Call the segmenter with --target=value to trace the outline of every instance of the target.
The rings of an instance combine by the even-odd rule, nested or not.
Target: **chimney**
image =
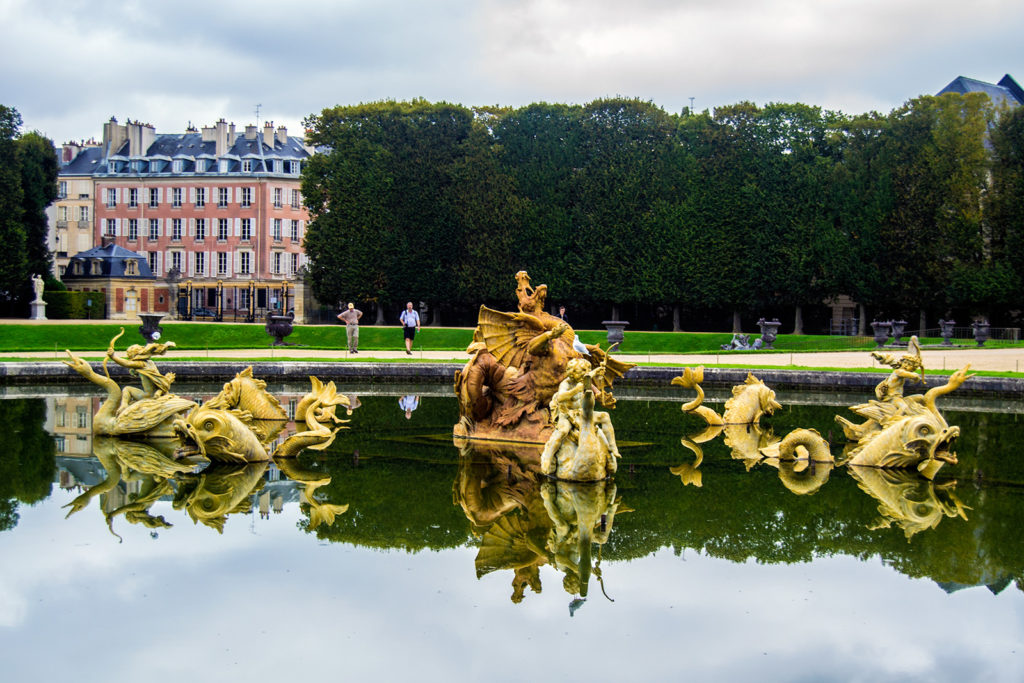
[[[267,121],[264,126],[263,133],[263,141],[270,149],[274,149],[274,133],[273,122]]]
[[[287,144],[288,139],[287,130],[285,126],[282,125],[277,128],[277,141],[283,145]]]
[[[104,124],[103,129],[103,148],[105,157],[120,150],[127,137],[126,127],[118,124],[115,117],[111,117],[110,121]]]
[[[245,128],[245,132],[244,136],[246,140],[255,140],[257,136],[257,127],[254,125],[247,125]]]
[[[129,156],[145,156],[152,145],[155,141],[155,130],[153,126],[149,124],[144,124],[136,121],[126,123],[127,137],[129,141]]]
[[[233,147],[237,139],[235,125],[233,122],[229,125],[228,140],[228,148]]]
[[[62,156],[61,154],[62,163],[67,164],[74,160],[82,150],[82,146],[74,142],[65,143],[62,147]]]
[[[215,156],[220,157],[227,153],[228,147],[228,131],[227,124],[223,118],[222,118],[216,122],[215,139]]]

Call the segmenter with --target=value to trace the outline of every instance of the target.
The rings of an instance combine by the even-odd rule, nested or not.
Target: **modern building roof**
[[[67,280],[90,278],[105,278],[154,279],[152,272],[146,259],[137,253],[112,243],[104,246],[95,247],[86,251],[80,252],[70,258],[68,267],[62,279]],[[134,272],[129,273],[127,265],[128,261],[135,261]],[[76,268],[75,264],[80,264],[82,268]]]
[[[1024,105],[1024,91],[1008,73],[996,84],[990,83],[962,76],[958,77],[936,94],[940,95],[952,92],[963,94],[974,92],[982,92],[988,95],[996,106],[1006,104],[1011,107]]]

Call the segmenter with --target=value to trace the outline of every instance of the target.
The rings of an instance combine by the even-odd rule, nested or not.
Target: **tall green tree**
[[[991,132],[991,141],[993,158],[991,187],[986,199],[985,215],[989,248],[989,269],[995,275],[992,279],[1001,284],[996,290],[1003,304],[1016,308],[1024,294],[1024,107],[1019,107],[1011,111],[1002,112]]]
[[[25,296],[28,278],[26,250],[27,238],[22,218],[24,213],[24,195],[18,160],[16,139],[22,122],[20,115],[15,109],[0,104],[0,241],[4,246],[6,253],[4,258],[0,260],[0,307],[9,315]]]
[[[47,242],[48,224],[46,209],[57,197],[58,164],[56,151],[52,141],[37,132],[31,132],[21,136],[16,142],[16,151],[22,186],[22,219],[26,236],[26,267],[30,274],[37,273],[49,280],[54,280],[52,275],[53,255]]]

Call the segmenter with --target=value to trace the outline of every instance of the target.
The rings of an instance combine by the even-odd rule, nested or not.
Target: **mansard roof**
[[[75,158],[61,167],[60,172],[61,175],[91,175],[97,171],[104,161],[103,150],[98,147],[87,147],[80,152]]]
[[[988,95],[994,104],[999,105],[1006,104],[1012,107],[1024,105],[1024,92],[1010,75],[1006,74],[997,84],[990,83],[962,76],[958,77],[936,94],[940,95],[951,92],[963,94],[974,92],[982,92]]]
[[[68,266],[62,279],[67,280],[90,278],[106,278],[155,279],[146,258],[137,253],[112,243],[104,246],[100,246],[81,252],[77,253],[70,258]],[[126,263],[131,260],[136,261],[136,273],[129,275],[126,271]],[[81,273],[76,272],[75,263],[82,264]]]

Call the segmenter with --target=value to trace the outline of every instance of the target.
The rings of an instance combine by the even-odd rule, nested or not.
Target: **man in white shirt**
[[[407,302],[406,309],[400,314],[400,321],[403,325],[406,350],[407,355],[412,355],[412,345],[416,332],[420,327],[420,318],[418,312],[414,310],[412,301]]]

